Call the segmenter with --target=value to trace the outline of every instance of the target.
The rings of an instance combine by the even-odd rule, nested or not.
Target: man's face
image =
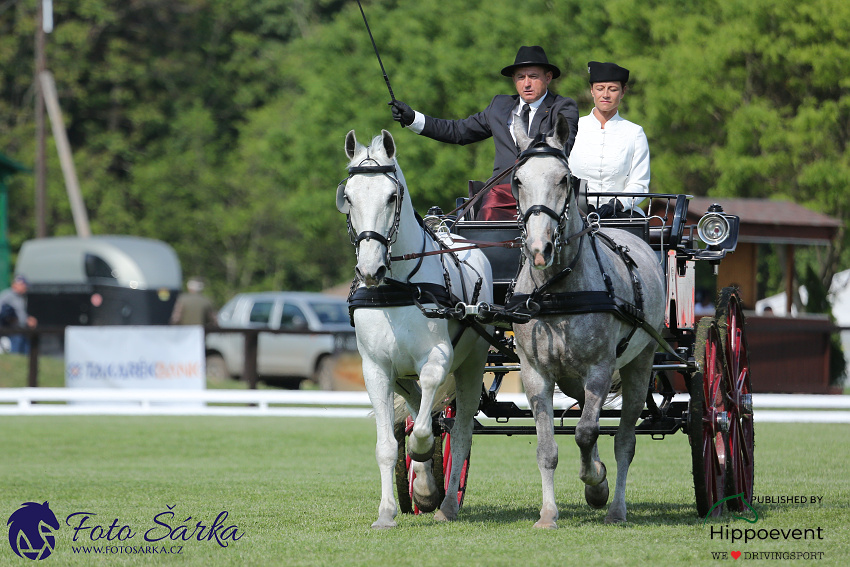
[[[547,92],[548,86],[552,79],[553,73],[539,66],[518,67],[514,72],[512,76],[516,89],[523,101],[527,103],[532,103],[538,100]]]
[[[23,295],[27,292],[28,286],[25,282],[19,281],[13,281],[12,286],[11,286],[14,292],[19,295]]]

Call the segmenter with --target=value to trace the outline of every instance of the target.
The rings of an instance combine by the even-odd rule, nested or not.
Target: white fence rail
[[[345,392],[266,390],[166,390],[130,389],[0,388],[0,416],[15,415],[171,415],[254,416],[353,417],[364,418],[370,416],[371,404],[366,392]],[[797,422],[850,423],[850,404],[850,396],[755,394],[753,400],[755,420],[759,422]],[[522,407],[529,407],[524,394],[499,394],[499,401],[511,401]],[[557,409],[566,409],[575,402],[568,397],[557,397],[555,405]],[[675,399],[687,400],[687,395],[683,394]]]

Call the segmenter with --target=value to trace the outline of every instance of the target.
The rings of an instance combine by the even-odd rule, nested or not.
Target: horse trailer
[[[85,325],[167,325],[175,302],[182,286],[182,272],[176,252],[166,243],[156,240],[132,236],[92,236],[88,237],[58,237],[29,240],[24,243],[18,255],[16,273],[24,276],[28,281],[28,313],[37,318],[40,326]]]

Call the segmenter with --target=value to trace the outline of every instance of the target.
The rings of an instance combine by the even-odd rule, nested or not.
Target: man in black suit
[[[570,126],[570,135],[565,151],[568,156],[577,132],[578,110],[575,100],[549,92],[548,85],[561,74],[557,66],[550,64],[541,46],[522,46],[518,51],[515,62],[501,70],[502,75],[511,78],[517,91],[517,95],[496,95],[486,109],[461,120],[452,120],[433,118],[415,111],[405,103],[397,100],[391,103],[393,118],[416,133],[444,142],[463,145],[480,141],[492,137],[496,148],[492,179],[513,166],[518,156],[518,150],[511,129],[514,120],[520,120],[532,138],[539,133],[552,133],[559,114],[565,116]],[[516,216],[516,204],[511,194],[509,182],[494,186],[484,198],[479,217],[484,220],[513,220]]]

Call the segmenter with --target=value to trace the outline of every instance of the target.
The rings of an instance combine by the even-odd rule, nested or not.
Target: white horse
[[[436,300],[442,295],[449,306],[457,303],[492,302],[492,277],[489,263],[479,249],[403,260],[397,257],[441,249],[441,245],[417,220],[396,155],[394,138],[385,130],[366,147],[357,142],[353,129],[345,137],[345,150],[349,160],[349,177],[337,190],[337,208],[348,215],[349,232],[356,247],[358,288],[351,298],[359,352],[362,356],[364,380],[375,414],[377,430],[376,456],[381,475],[381,500],[374,528],[394,527],[397,508],[393,493],[393,472],[399,450],[394,434],[394,391],[404,396],[415,422],[408,446],[415,472],[414,497],[421,511],[435,510],[438,498],[430,461],[433,449],[432,412],[443,401],[437,391],[451,390],[445,384],[454,377],[457,415],[452,432],[452,457],[455,463],[463,463],[471,447],[473,419],[478,407],[489,343],[473,330],[457,321],[439,317],[425,317],[425,310],[437,310]],[[455,520],[459,509],[457,495],[462,467],[453,467],[445,496],[434,517],[439,520]]]
[[[603,508],[609,496],[605,467],[599,457],[597,447],[600,410],[612,388],[613,375],[619,370],[622,398],[622,413],[615,439],[617,474],[615,493],[606,518],[606,524],[626,521],[625,493],[627,472],[635,450],[635,424],[645,404],[657,343],[648,330],[660,331],[664,318],[664,277],[654,250],[640,238],[623,230],[601,229],[602,237],[588,233],[578,235],[586,228],[570,187],[568,166],[563,150],[569,130],[565,120],[559,120],[554,135],[534,144],[522,131],[515,131],[522,152],[514,173],[513,184],[523,231],[525,260],[515,287],[514,301],[528,298],[542,306],[540,313],[530,323],[514,325],[523,385],[535,418],[538,441],[537,459],[542,478],[542,507],[536,527],[556,529],[558,514],[554,491],[554,473],[559,460],[553,427],[553,392],[556,383],[567,396],[577,399],[583,410],[574,435],[581,454],[580,477],[585,484],[585,499],[592,507]],[[642,324],[615,314],[614,306],[625,303],[642,305]],[[631,271],[615,249],[618,245],[635,264]],[[606,244],[606,235],[614,247]],[[604,281],[610,276],[610,288]]]

